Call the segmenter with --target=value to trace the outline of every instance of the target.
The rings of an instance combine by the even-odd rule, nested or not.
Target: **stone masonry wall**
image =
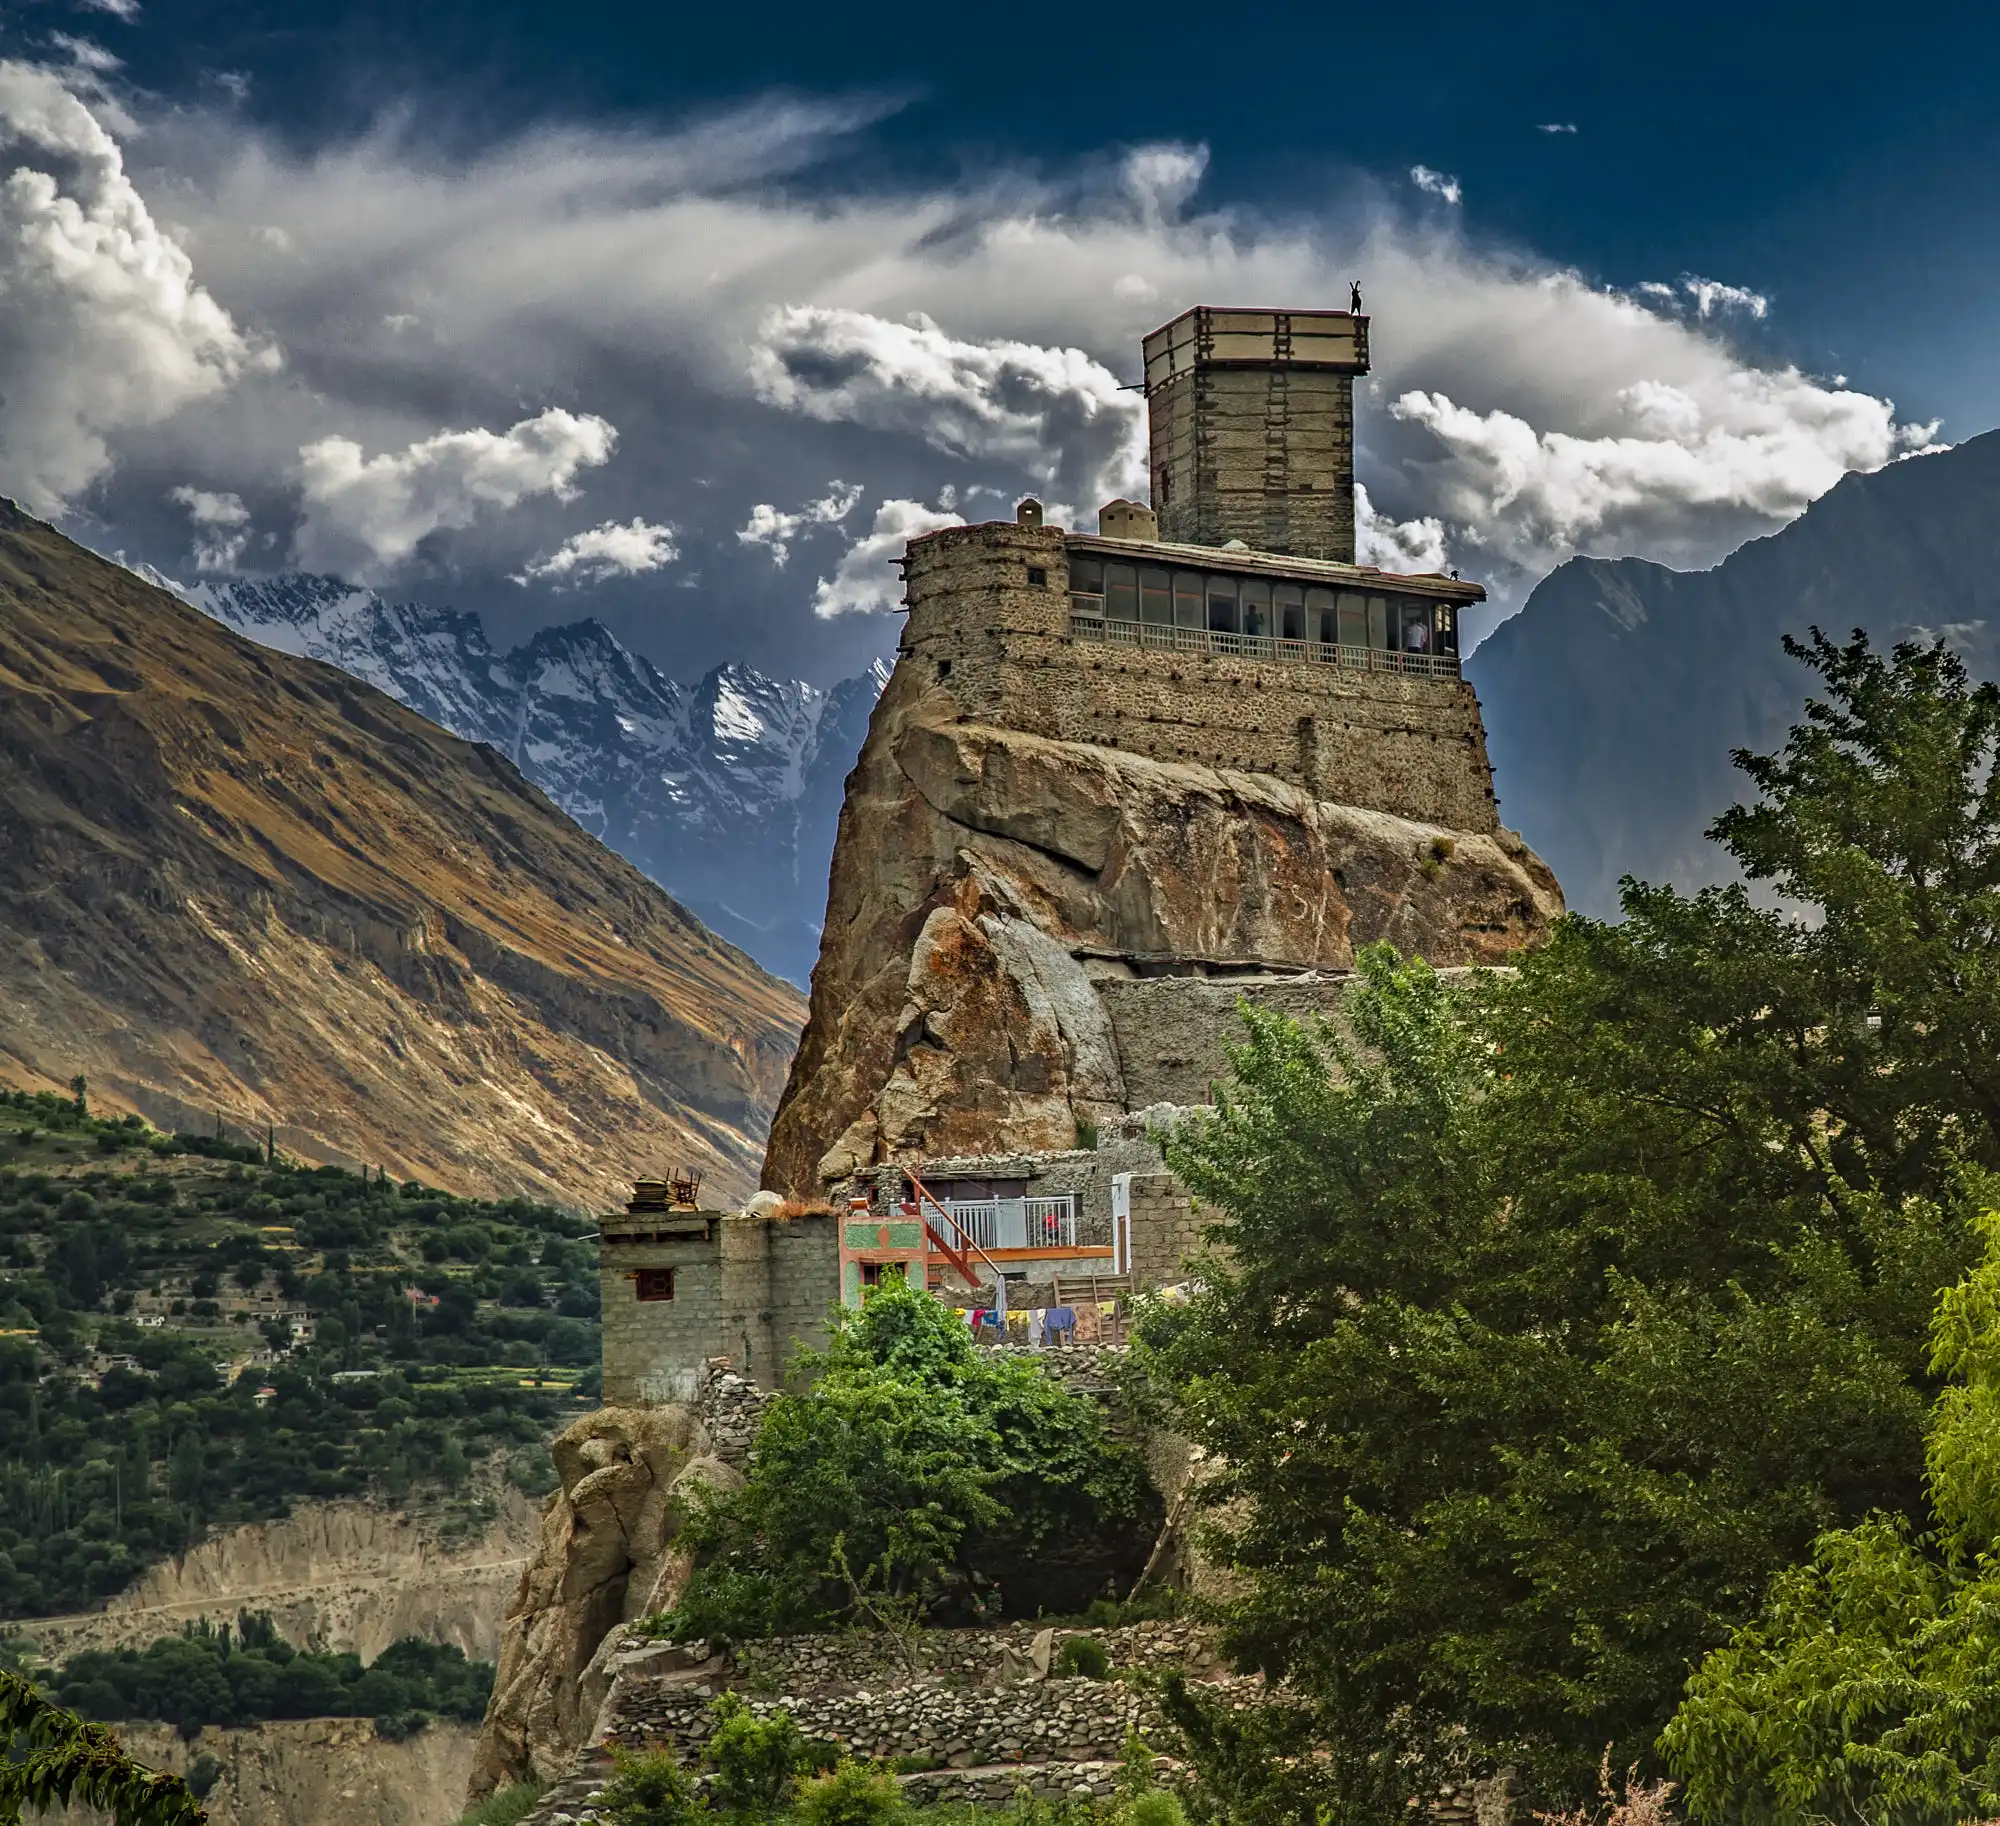
[[[1224,1676],[1210,1640],[1191,1624],[1167,1622],[1088,1630],[1039,1630],[1027,1624],[996,1629],[924,1632],[913,1645],[921,1671],[912,1675],[882,1642],[845,1636],[804,1636],[744,1646],[732,1666],[695,1681],[649,1674],[642,1665],[618,1678],[600,1722],[598,1741],[619,1747],[670,1744],[691,1761],[715,1725],[710,1702],[725,1683],[745,1692],[754,1713],[784,1708],[807,1736],[874,1758],[928,1756],[944,1768],[1117,1759],[1128,1734],[1157,1723],[1156,1709],[1144,1689],[1116,1679],[1063,1678],[1051,1672],[1068,1636],[1092,1636],[1107,1651],[1113,1670],[1181,1670],[1246,1695],[1261,1690],[1261,1681]]]
[[[603,1358],[606,1405],[643,1405],[692,1399],[707,1360],[726,1356],[734,1368],[767,1387],[776,1383],[797,1345],[823,1345],[828,1313],[839,1297],[838,1246],[833,1217],[810,1214],[786,1222],[745,1213],[714,1214],[715,1237],[638,1242],[608,1238],[599,1245]],[[673,1299],[642,1301],[636,1297],[635,1274],[648,1267],[674,1269]]]
[[[1223,1214],[1197,1204],[1171,1172],[1133,1176],[1131,1187],[1134,1278],[1137,1286],[1154,1288],[1174,1284],[1185,1278],[1183,1263],[1199,1247],[1202,1228],[1222,1219]]]
[[[1100,978],[1095,985],[1112,1027],[1128,1099],[1137,1108],[1160,1103],[1195,1107],[1211,1101],[1211,1086],[1229,1076],[1228,1049],[1247,1038],[1237,1005],[1243,1000],[1302,1019],[1337,1015],[1353,977],[1343,974],[1309,973],[1295,977],[1230,978],[1182,975],[1148,978]]]
[[[1450,830],[1489,833],[1497,829],[1497,813],[1477,697],[1465,682],[1210,655],[1131,649],[1071,637],[1066,550],[1062,530],[999,524],[945,530],[911,543],[906,569],[910,613],[902,648],[907,657],[933,668],[968,720],[1180,762],[1270,775],[1306,788],[1320,800],[1386,813]]]

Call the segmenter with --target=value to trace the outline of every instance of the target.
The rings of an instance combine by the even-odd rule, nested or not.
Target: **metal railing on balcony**
[[[1078,1224],[1075,1194],[1049,1196],[982,1200],[945,1199],[941,1202],[964,1233],[982,1250],[1048,1247],[1077,1248]]]
[[[1408,676],[1455,679],[1461,675],[1457,655],[1407,652],[1338,643],[1298,640],[1072,614],[1070,623],[1073,636],[1117,646],[1326,666],[1346,671],[1399,673]]]

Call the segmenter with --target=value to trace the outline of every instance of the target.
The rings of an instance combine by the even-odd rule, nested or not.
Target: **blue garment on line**
[[[1060,1306],[1049,1309],[1046,1320],[1047,1328],[1052,1331],[1066,1331],[1074,1328],[1076,1321],[1074,1309],[1068,1306]]]

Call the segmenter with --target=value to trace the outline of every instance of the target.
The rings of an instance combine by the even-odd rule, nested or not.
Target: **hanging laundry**
[[[1028,1340],[1030,1348],[1042,1348],[1047,1308],[1030,1309],[1028,1316]]]

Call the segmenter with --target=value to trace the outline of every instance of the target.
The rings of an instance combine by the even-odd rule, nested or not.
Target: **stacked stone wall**
[[[600,1720],[599,1742],[625,1748],[668,1745],[692,1762],[715,1726],[711,1700],[726,1685],[743,1692],[754,1713],[783,1708],[809,1738],[837,1743],[855,1755],[883,1759],[929,1757],[944,1771],[1011,1765],[1116,1761],[1129,1734],[1158,1727],[1157,1706],[1144,1686],[1116,1678],[1118,1671],[1187,1671],[1218,1690],[1251,1696],[1263,1690],[1260,1680],[1223,1675],[1210,1638],[1190,1624],[1163,1622],[1090,1630],[1039,1630],[1034,1626],[923,1632],[911,1646],[921,1671],[911,1674],[886,1642],[845,1636],[797,1636],[742,1647],[732,1665],[696,1682],[637,1669],[619,1676]],[[1097,1680],[1049,1675],[1070,1636],[1092,1637],[1107,1651],[1114,1677]]]
[[[721,1356],[753,1380],[772,1387],[799,1346],[822,1346],[827,1338],[827,1314],[840,1295],[836,1219],[816,1213],[782,1222],[748,1214],[713,1215],[714,1236],[648,1242],[604,1241],[599,1248],[604,1399],[608,1405],[648,1405],[693,1399],[706,1362]],[[637,1271],[670,1267],[675,1274],[673,1299],[642,1301],[635,1296]]]
[[[1143,1288],[1170,1286],[1185,1278],[1184,1262],[1201,1246],[1201,1231],[1208,1225],[1224,1220],[1224,1214],[1196,1202],[1174,1174],[1167,1172],[1132,1176],[1131,1191],[1133,1272],[1135,1284]]]
[[[906,663],[929,667],[968,720],[1175,762],[1269,775],[1303,787],[1321,800],[1375,810],[1454,831],[1497,830],[1497,811],[1476,693],[1463,681],[1214,655],[1118,647],[1070,634],[1065,547],[1060,530],[994,525],[938,533],[912,545],[907,572],[910,614],[903,645]]]
[[[604,1401],[607,1406],[640,1406],[687,1400],[692,1395],[703,1359],[723,1353],[721,1345],[722,1275],[719,1244],[693,1239],[650,1243],[604,1242],[599,1250]],[[638,1300],[633,1276],[640,1270],[664,1268],[674,1271],[674,1299],[665,1301]]]

